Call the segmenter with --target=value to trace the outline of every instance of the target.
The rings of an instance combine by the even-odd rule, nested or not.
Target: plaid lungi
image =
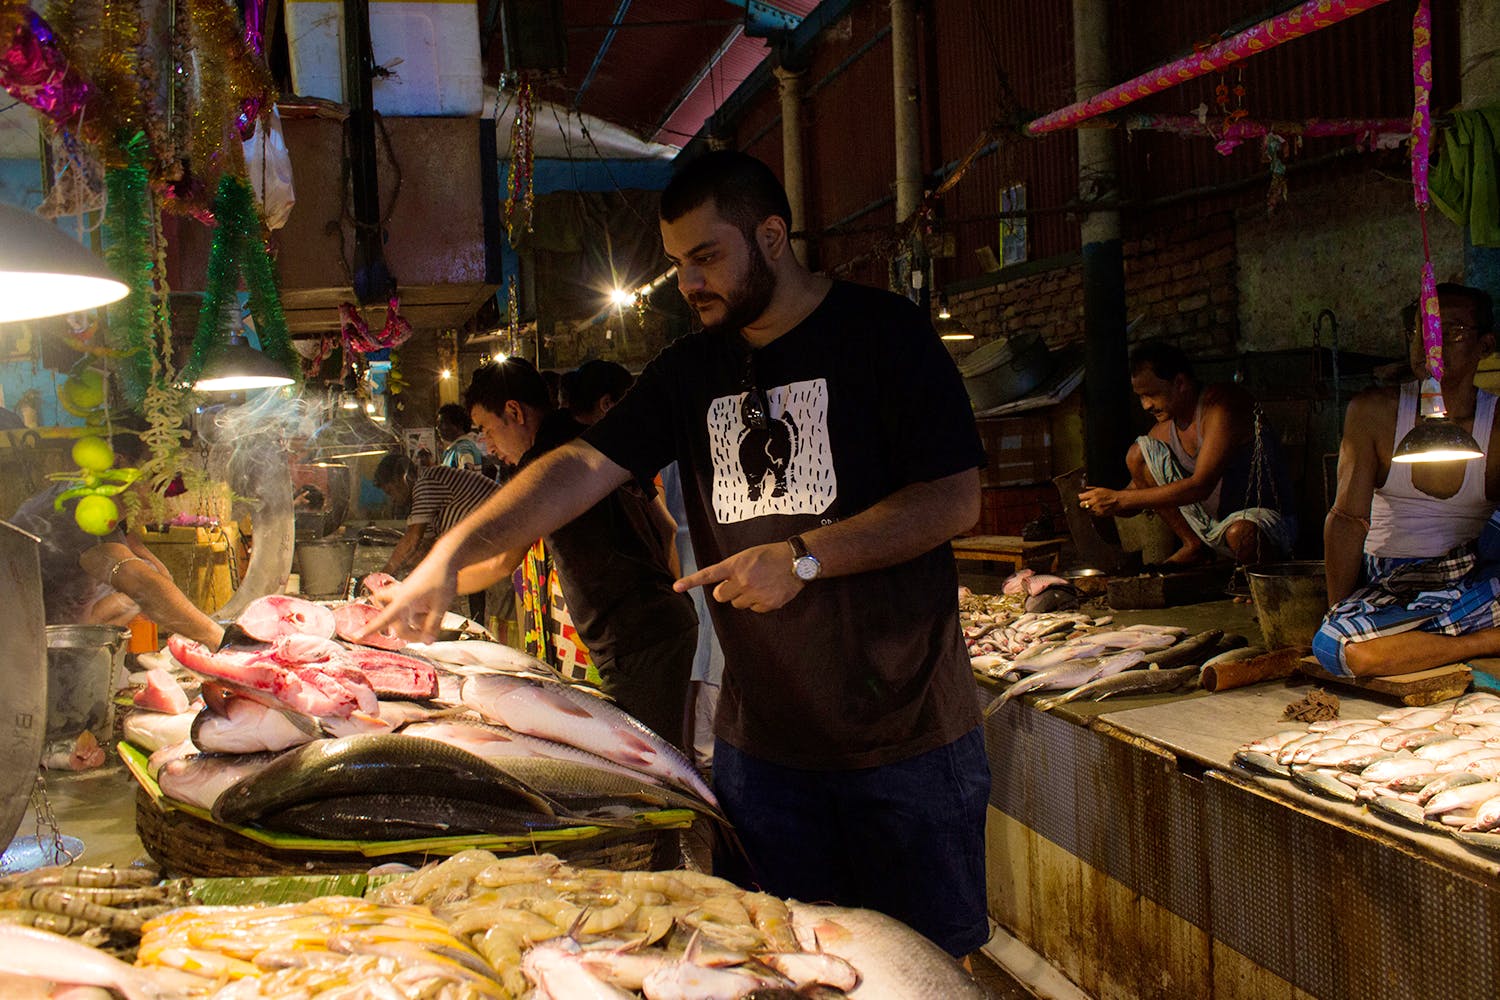
[[[1489,519],[1479,538],[1431,559],[1364,556],[1363,576],[1368,582],[1329,611],[1313,641],[1313,652],[1326,671],[1345,676],[1351,675],[1344,658],[1346,644],[1416,630],[1449,635],[1464,634],[1500,625],[1500,512]]]

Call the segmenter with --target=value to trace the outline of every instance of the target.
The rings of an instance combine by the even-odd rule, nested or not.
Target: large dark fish
[[[1219,642],[1223,635],[1221,629],[1210,629],[1187,638],[1164,650],[1148,657],[1149,661],[1154,663],[1161,669],[1180,667],[1188,664],[1201,665],[1204,659],[1214,655],[1218,650]]]
[[[529,833],[580,825],[580,820],[567,816],[555,816],[464,799],[451,798],[440,794],[379,794],[334,796],[314,800],[261,816],[256,825],[268,830],[318,838],[369,841],[405,840],[464,834],[507,836],[524,836]]]
[[[213,805],[214,818],[221,823],[248,825],[266,815],[312,801],[340,796],[383,793],[429,794],[440,790],[445,796],[553,815],[558,811],[545,797],[476,755],[446,744],[406,735],[378,734],[321,740],[287,751],[268,768],[225,792]]]
[[[649,782],[646,777],[630,778],[617,772],[574,761],[534,757],[491,757],[490,763],[557,802],[576,816],[609,815],[612,808],[623,804],[634,807],[687,809],[707,815],[727,823],[721,812],[698,797],[673,787]]]

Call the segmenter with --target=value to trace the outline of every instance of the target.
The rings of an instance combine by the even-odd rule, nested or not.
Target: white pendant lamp
[[[195,390],[206,392],[247,390],[291,385],[294,381],[280,365],[262,352],[254,349],[236,332],[231,334],[224,348],[205,365],[201,375],[194,385]]]
[[[62,232],[51,221],[13,206],[0,205],[0,323],[60,315],[99,307],[126,297],[130,289],[115,277],[100,257]]]

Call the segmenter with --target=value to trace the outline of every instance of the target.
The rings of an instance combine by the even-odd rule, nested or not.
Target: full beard
[[[749,270],[742,285],[724,297],[712,296],[690,302],[697,309],[699,302],[720,298],[725,304],[724,316],[715,323],[705,323],[704,329],[711,332],[724,331],[738,332],[759,318],[768,308],[776,288],[776,278],[759,247],[751,242]]]

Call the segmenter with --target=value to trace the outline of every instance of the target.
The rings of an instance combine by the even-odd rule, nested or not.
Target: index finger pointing
[[[720,582],[728,578],[729,573],[722,562],[701,569],[678,580],[674,584],[674,591],[681,593],[698,586]]]

